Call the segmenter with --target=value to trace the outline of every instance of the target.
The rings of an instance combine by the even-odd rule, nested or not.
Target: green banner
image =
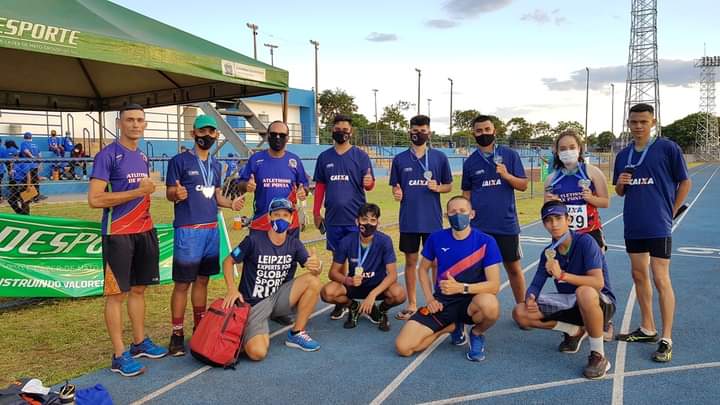
[[[79,297],[103,295],[102,240],[100,223],[61,218],[7,214],[0,214],[0,297]],[[174,229],[171,225],[160,224],[156,226],[159,243],[160,283],[171,283]],[[220,261],[229,253],[229,241],[222,217],[219,214],[221,235]]]

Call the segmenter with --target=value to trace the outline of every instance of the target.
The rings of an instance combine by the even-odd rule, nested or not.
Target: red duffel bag
[[[223,310],[223,299],[217,299],[212,303],[196,329],[190,341],[190,351],[195,358],[207,364],[218,367],[232,368],[237,361],[240,354],[243,335],[250,311],[250,304],[237,302],[229,308]]]

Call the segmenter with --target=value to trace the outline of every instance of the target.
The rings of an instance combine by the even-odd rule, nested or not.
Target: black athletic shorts
[[[503,262],[513,262],[522,259],[522,253],[519,242],[519,235],[507,235],[487,234],[494,238],[498,245],[502,258]]]
[[[401,232],[400,235],[399,246],[399,250],[404,253],[409,254],[418,253],[420,248],[420,244],[424,245],[429,237],[430,233],[405,233]]]
[[[473,324],[472,318],[468,314],[468,308],[474,296],[469,294],[469,296],[454,300],[448,303],[443,303],[443,310],[434,314],[429,313],[426,307],[422,307],[409,319],[416,321],[429,328],[434,332],[438,332],[449,325],[457,322],[461,322],[465,324]]]
[[[600,248],[604,251],[607,251],[607,246],[605,243],[604,236],[602,230],[603,229],[596,229],[594,230],[587,233],[587,234],[593,237],[597,243]]]
[[[581,312],[577,304],[571,308],[550,314],[544,314],[543,322],[550,321],[554,321],[563,322],[579,326],[584,326],[584,323]],[[615,304],[607,297],[601,295],[599,299],[599,304],[603,313],[603,325],[607,325],[612,318],[616,310]]]
[[[145,232],[136,234],[102,235],[102,249],[104,272],[104,295],[112,295],[129,292],[132,286],[159,284],[159,248],[156,230],[154,228]]]
[[[353,287],[345,286],[347,293],[347,297],[351,299],[362,300],[366,298],[369,294],[377,285],[367,286],[362,285],[358,287]],[[376,301],[383,300],[386,298],[384,292],[382,292],[376,297]]]
[[[666,237],[664,238],[638,239],[625,239],[626,251],[628,253],[649,253],[651,257],[666,259],[671,259],[672,243],[672,237]]]

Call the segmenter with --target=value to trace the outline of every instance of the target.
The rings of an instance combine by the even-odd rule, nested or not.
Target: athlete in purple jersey
[[[102,251],[104,268],[105,320],[113,347],[111,370],[125,376],[132,376],[144,373],[145,367],[135,359],[139,357],[159,358],[167,355],[167,350],[154,344],[145,334],[144,323],[145,302],[144,295],[146,285],[159,284],[159,252],[157,236],[149,213],[150,197],[156,187],[150,178],[147,158],[137,148],[147,125],[143,108],[135,103],[121,109],[117,124],[120,129],[120,138],[101,150],[95,157],[88,193],[88,202],[91,208],[103,208]],[[122,338],[122,303],[128,296],[128,312],[131,319],[133,341],[127,352]]]
[[[459,346],[466,344],[465,324],[471,324],[470,347],[465,357],[471,361],[482,361],[485,357],[485,346],[484,333],[499,319],[500,311],[496,295],[500,286],[499,264],[502,258],[494,238],[469,225],[474,213],[468,200],[461,195],[450,199],[447,204],[447,215],[452,228],[438,231],[431,235],[424,247],[418,275],[427,305],[419,309],[403,327],[396,340],[396,350],[403,357],[427,349],[441,334],[453,332],[452,343]],[[433,285],[427,273],[433,260],[438,262],[438,271]]]
[[[219,260],[220,234],[217,223],[218,207],[230,208],[236,211],[241,210],[244,204],[244,196],[231,200],[222,195],[221,180],[221,166],[210,154],[210,149],[218,137],[217,122],[211,116],[201,115],[195,119],[193,133],[195,140],[195,147],[191,150],[178,154],[169,161],[166,179],[166,198],[174,203],[174,224],[173,273],[174,288],[171,297],[171,313],[172,331],[168,348],[171,355],[180,356],[185,355],[184,338],[184,318],[188,291],[192,285],[191,297],[195,330],[206,311],[209,277],[220,272]]]

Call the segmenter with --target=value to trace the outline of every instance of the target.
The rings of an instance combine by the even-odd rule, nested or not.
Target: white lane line
[[[616,373],[613,379],[612,401],[612,405],[623,405],[624,381],[623,374],[625,366],[626,356],[627,342],[621,341],[618,343],[615,360],[615,369]],[[629,332],[629,327],[636,298],[636,293],[634,285],[631,290],[627,301],[620,332],[625,333]],[[719,166],[708,179],[692,201],[688,206],[688,208],[675,223],[671,229],[671,233],[674,232],[687,215],[698,199],[705,190],[717,172],[720,168]]]
[[[382,390],[370,404],[373,405],[378,405],[384,402],[404,381],[408,377],[421,365],[424,360],[428,358],[433,351],[446,339],[449,334],[444,334],[437,339],[427,348],[416,357],[401,373]],[[534,267],[539,261],[539,259],[522,269],[522,273],[524,274],[530,269]],[[509,280],[500,286],[498,293],[509,285]]]
[[[165,386],[132,403],[131,405],[139,405],[144,404],[156,398],[185,383],[203,373],[213,368],[209,366],[203,366],[172,383]],[[311,319],[325,312],[334,307],[334,305],[327,305],[311,314],[310,319]],[[293,325],[289,325],[279,329],[270,334],[270,340],[276,336],[289,330]],[[404,271],[398,273],[398,277],[404,275]]]
[[[520,393],[564,386],[582,383],[592,383],[595,381],[582,378],[575,378],[566,380],[544,383],[512,388],[498,390],[475,394],[421,403],[417,405],[443,405],[484,399]],[[708,363],[703,363],[672,367],[651,369],[640,370],[624,373],[623,377],[633,377],[662,374],[667,373],[720,367],[720,362],[712,362]],[[616,374],[607,374],[606,379],[618,376]]]

